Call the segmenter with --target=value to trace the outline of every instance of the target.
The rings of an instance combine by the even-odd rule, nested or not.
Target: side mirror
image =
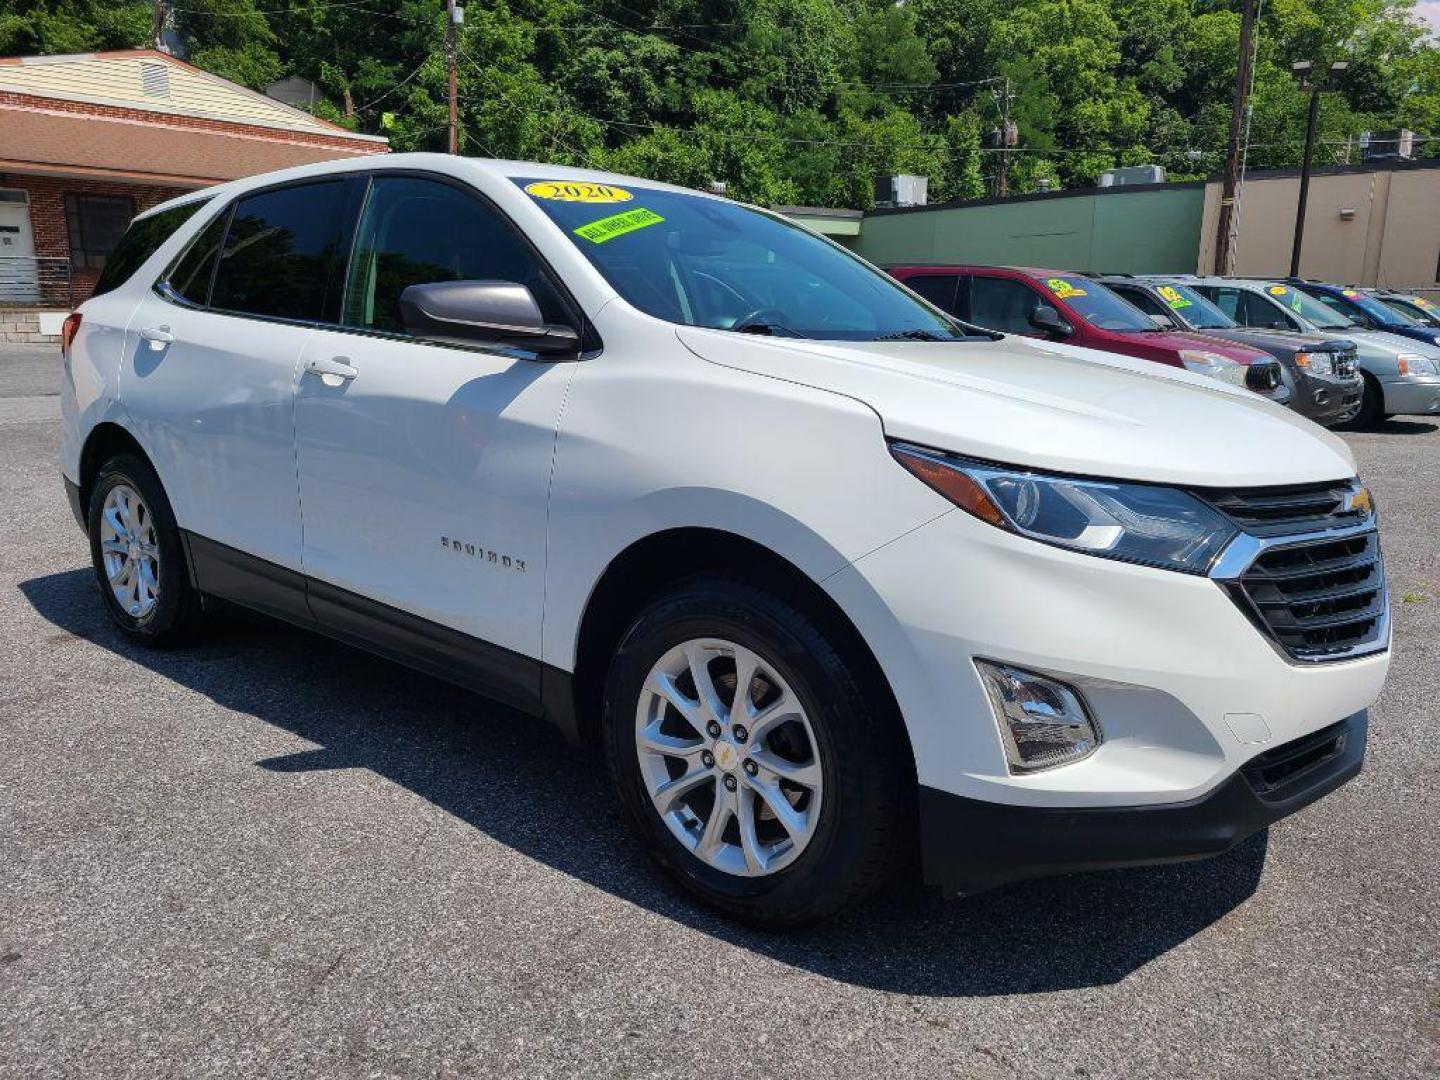
[[[1163,330],[1171,330],[1176,328],[1176,324],[1175,320],[1165,314],[1155,313],[1148,316],[1158,329]]]
[[[1031,311],[1028,321],[1031,327],[1040,332],[1063,338],[1072,336],[1074,332],[1073,326],[1059,314],[1056,309],[1048,305],[1039,305]]]
[[[401,293],[398,303],[401,319],[408,333],[419,339],[466,344],[482,342],[529,350],[545,356],[576,355],[580,337],[573,327],[546,323],[530,288],[518,283],[502,281],[453,281],[411,285]]]

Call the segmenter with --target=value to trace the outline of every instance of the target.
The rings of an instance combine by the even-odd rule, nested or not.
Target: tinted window
[[[827,339],[870,340],[901,336],[954,340],[965,336],[953,323],[913,297],[891,277],[798,225],[726,200],[646,187],[515,179],[517,183],[627,302],[653,317],[678,324],[765,333]]]
[[[211,306],[220,309],[279,318],[318,320],[324,318],[327,283],[341,243],[346,184],[343,179],[277,189],[242,198],[235,207],[212,291]]]
[[[1279,306],[1322,329],[1333,329],[1352,328],[1355,324],[1347,315],[1331,309],[1312,298],[1307,294],[1287,285],[1272,284],[1264,286],[1264,301]],[[1250,295],[1255,295],[1252,289]]]
[[[379,176],[374,181],[358,227],[346,287],[343,321],[347,324],[403,333],[398,307],[399,296],[409,285],[460,280],[493,280],[525,284],[535,296],[547,321],[561,323],[573,321],[530,250],[498,212],[476,197],[444,183],[413,177]]]
[[[1030,314],[1044,302],[1036,292],[1022,282],[1010,279],[975,276],[972,282],[971,321],[980,326],[1009,333],[1032,334],[1036,332],[1029,322]]]
[[[1115,293],[1147,314],[1164,316],[1173,320],[1177,318],[1157,299],[1148,292],[1142,289],[1119,286],[1110,286]]]
[[[208,304],[213,269],[228,223],[230,212],[226,208],[203,227],[171,270],[166,280],[170,288],[191,302],[203,306]]]
[[[205,200],[199,200],[136,220],[129,227],[117,246],[109,255],[92,294],[99,295],[113,290],[128,280],[140,266],[150,258],[167,239],[204,204]]]
[[[926,274],[905,278],[903,284],[948,313],[954,314],[956,310],[955,304],[958,276],[953,274],[945,275]]]

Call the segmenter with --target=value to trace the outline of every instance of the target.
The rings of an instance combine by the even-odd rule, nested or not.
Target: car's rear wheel
[[[88,526],[94,570],[101,597],[113,621],[128,636],[147,645],[162,647],[180,643],[193,635],[202,620],[201,599],[190,583],[182,540],[163,488],[149,465],[142,458],[127,454],[114,457],[101,468],[93,484],[88,511]]]
[[[605,696],[604,733],[608,760],[625,814],[651,853],[685,888],[719,910],[758,923],[789,926],[819,918],[866,895],[883,881],[914,836],[906,824],[914,776],[898,724],[881,706],[855,663],[803,608],[738,581],[707,577],[652,604],[632,625],[614,658]]]

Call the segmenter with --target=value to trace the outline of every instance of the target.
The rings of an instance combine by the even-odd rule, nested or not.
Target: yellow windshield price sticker
[[[1160,286],[1157,291],[1160,295],[1172,309],[1180,309],[1185,307],[1192,306],[1192,302],[1179,293],[1173,286]]]
[[[1085,290],[1076,286],[1070,282],[1060,278],[1047,279],[1047,285],[1056,296],[1063,299],[1088,295]]]
[[[1356,298],[1360,295],[1358,291],[1353,289],[1342,289],[1342,295],[1348,298]]]
[[[1271,285],[1267,291],[1272,295],[1277,296],[1283,296],[1287,294],[1289,290],[1285,286],[1277,285]]]
[[[602,243],[637,230],[660,223],[665,220],[662,216],[646,208],[637,208],[597,220],[574,230],[575,234],[594,243]]]
[[[1416,297],[1414,299],[1414,303],[1423,309],[1428,309],[1436,305],[1424,298]]]
[[[545,181],[532,183],[525,187],[526,192],[536,198],[548,200],[597,204],[629,202],[633,197],[629,191],[612,185],[575,181]]]

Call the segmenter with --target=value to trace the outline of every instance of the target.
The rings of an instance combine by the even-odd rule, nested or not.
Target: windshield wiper
[[[926,341],[937,341],[946,340],[931,332],[921,329],[907,329],[876,336],[872,341],[894,341],[903,340]]]
[[[755,320],[731,327],[732,332],[764,335],[771,336],[784,336],[803,339],[804,335],[782,324],[775,322]]]

